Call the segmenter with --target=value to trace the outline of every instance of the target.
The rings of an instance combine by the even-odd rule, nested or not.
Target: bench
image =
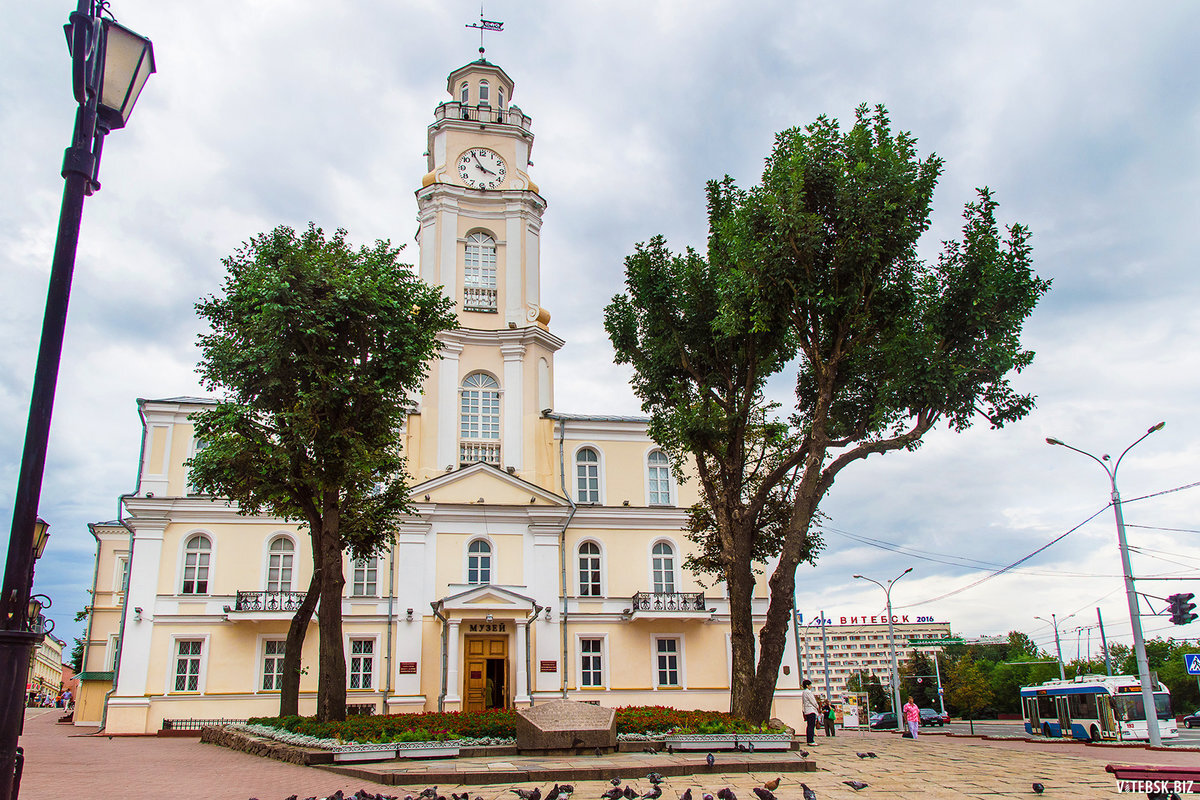
[[[1155,800],[1163,800],[1188,794],[1200,794],[1200,767],[1140,765],[1121,765],[1107,764],[1105,770],[1115,776],[1120,792],[1145,792],[1148,798]]]

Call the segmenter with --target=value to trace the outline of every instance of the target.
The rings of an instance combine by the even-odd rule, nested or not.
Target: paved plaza
[[[750,789],[775,777],[782,778],[775,794],[779,800],[801,800],[801,780],[822,798],[930,798],[934,800],[1032,798],[1032,782],[1045,784],[1045,798],[1100,798],[1118,795],[1114,778],[1103,770],[1106,763],[1197,766],[1200,762],[1197,752],[1163,752],[1134,748],[1099,748],[1068,744],[1037,744],[924,734],[915,742],[884,733],[848,733],[832,739],[819,738],[809,751],[818,768],[816,772],[776,772],[766,762],[759,772],[668,777],[663,786],[663,800],[674,800],[690,786],[695,798],[728,785],[740,800],[756,800]],[[360,788],[401,796],[425,787],[421,784],[391,786],[235,752],[188,738],[86,736],[83,730],[55,723],[61,712],[50,709],[30,709],[22,741],[27,757],[21,795],[25,798],[78,798],[82,800],[124,800],[131,797],[179,800],[282,800],[291,795],[325,797],[340,789],[348,795]],[[644,778],[652,763],[683,757],[632,753],[603,757],[614,773],[646,792],[650,787]],[[509,783],[463,787],[484,800],[515,799]],[[498,764],[546,765],[555,760],[511,757],[471,759],[482,770],[495,769]],[[576,783],[576,800],[596,800],[609,785],[606,781],[583,781]],[[842,783],[850,778],[868,783],[859,793]],[[596,766],[597,758],[576,758],[581,766]],[[877,758],[859,759],[857,752],[876,752]],[[443,795],[461,789],[447,785],[438,787]]]

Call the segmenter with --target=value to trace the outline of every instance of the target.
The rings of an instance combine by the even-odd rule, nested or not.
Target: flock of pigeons
[[[663,793],[662,785],[664,778],[661,774],[653,772],[645,777],[652,787],[644,793],[618,778],[610,779],[611,787],[601,795],[600,800],[661,800]],[[375,794],[363,788],[351,795],[344,795],[340,790],[326,798],[310,797],[303,800],[448,800],[445,796],[438,794],[438,786],[432,786],[415,795],[406,795],[402,798],[394,795]],[[575,789],[572,784],[555,784],[544,796],[539,786],[529,789],[516,788],[509,790],[520,800],[569,800]],[[756,800],[778,800],[774,792],[780,786],[781,778],[777,777],[758,787],[752,787]],[[729,787],[723,787],[714,794],[701,792],[700,800],[739,800]],[[805,783],[800,783],[803,800],[817,800],[817,793]],[[868,783],[851,779],[842,782],[856,791],[868,788]],[[451,793],[450,800],[471,800],[469,792]],[[694,800],[690,786],[679,796],[678,800]],[[857,757],[861,759],[871,759],[879,757],[873,752],[857,752]],[[1039,783],[1033,783],[1032,787],[1034,794],[1041,794],[1045,787]],[[713,767],[716,758],[710,753],[706,759],[708,766]],[[300,800],[297,795],[292,795],[284,800]],[[801,750],[801,755],[807,757],[809,752]],[[482,796],[476,795],[473,800],[482,800]]]

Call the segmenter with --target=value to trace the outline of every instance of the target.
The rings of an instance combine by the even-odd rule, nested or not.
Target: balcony
[[[515,105],[505,109],[495,108],[488,104],[470,105],[457,102],[443,102],[435,110],[435,120],[463,120],[475,122],[513,125],[529,131],[532,119],[523,113]]]
[[[678,592],[637,592],[632,598],[630,613],[631,619],[708,619],[711,615],[707,608],[703,593],[695,592],[682,593]]]
[[[288,619],[298,610],[304,599],[306,592],[294,591],[237,591],[234,607],[224,606],[228,621],[266,621]]]
[[[496,442],[460,441],[460,465],[465,466],[479,462],[483,462],[500,467],[500,444]]]
[[[497,290],[493,288],[474,287],[466,286],[464,292],[463,310],[468,311],[496,313],[497,309]]]

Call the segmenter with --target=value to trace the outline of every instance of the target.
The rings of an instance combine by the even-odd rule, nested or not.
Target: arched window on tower
[[[460,103],[465,106],[469,104],[469,83],[465,81],[460,84]]]
[[[468,548],[467,583],[475,585],[491,583],[492,567],[492,552],[491,545],[486,541],[479,538],[470,543]]]
[[[467,236],[464,263],[464,287],[463,310],[470,311],[493,313],[497,312],[497,274],[496,241],[489,235],[480,231]]]
[[[500,398],[499,385],[493,377],[485,373],[474,373],[466,378],[461,386],[460,411],[460,466],[481,462],[500,466]]]
[[[490,105],[489,85],[487,80],[481,80],[479,84],[479,105]]]

